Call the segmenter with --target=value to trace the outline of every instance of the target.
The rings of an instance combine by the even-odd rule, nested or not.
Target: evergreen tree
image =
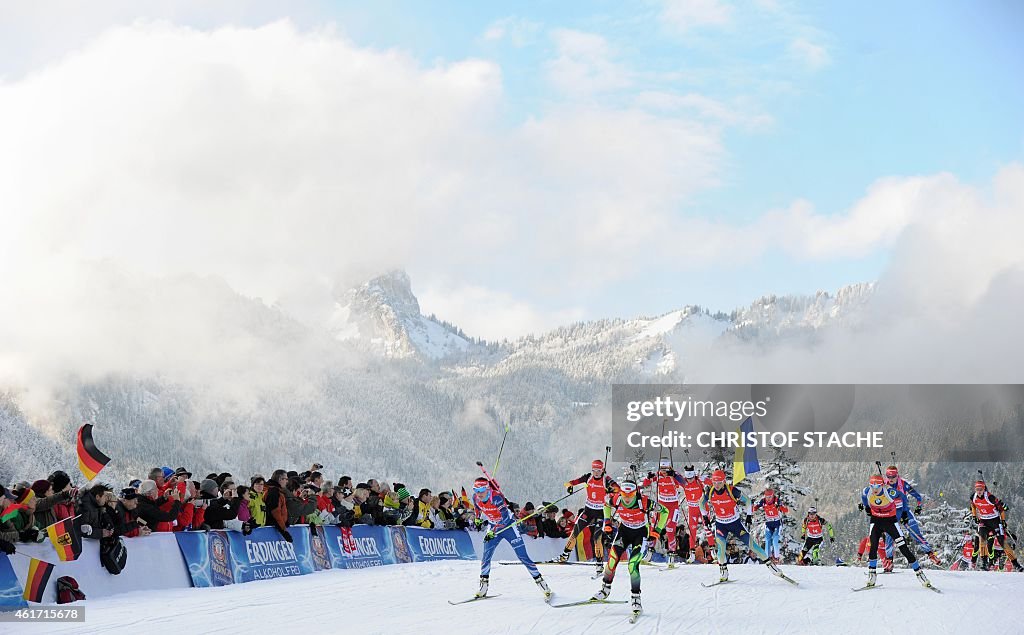
[[[970,518],[969,509],[954,507],[943,499],[938,505],[930,506],[923,510],[917,517],[925,538],[933,547],[936,554],[945,562],[949,562],[956,558],[965,536],[974,532],[975,524]]]

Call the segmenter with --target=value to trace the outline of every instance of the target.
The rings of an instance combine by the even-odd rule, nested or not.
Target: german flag
[[[92,424],[85,424],[78,430],[77,441],[77,451],[79,466],[81,471],[87,480],[91,480],[109,463],[110,459],[95,446],[92,435]]]
[[[74,524],[74,518],[68,518],[47,527],[46,531],[61,561],[67,561],[76,560],[80,555],[82,551],[82,546],[81,537]]]
[[[30,602],[39,603],[43,602],[43,595],[50,578],[55,565],[39,560],[32,558],[30,564],[27,576],[26,584],[23,595],[24,599]]]

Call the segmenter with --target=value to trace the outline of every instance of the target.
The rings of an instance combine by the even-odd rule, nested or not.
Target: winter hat
[[[165,466],[160,468],[161,472],[162,472],[165,479],[167,479],[174,475],[174,470],[167,466]]]
[[[535,508],[534,504],[531,502],[527,502],[523,507],[523,511],[533,511]]]
[[[216,498],[219,491],[219,487],[216,481],[211,479],[204,479],[200,485],[200,498]]]
[[[402,487],[398,488],[396,492],[399,498],[399,502],[403,502],[411,497],[411,495],[404,485]]]
[[[15,500],[15,497],[2,485],[0,485],[0,495],[11,500]]]
[[[55,492],[61,491],[71,483],[70,477],[64,471],[58,470],[49,475],[49,480],[52,485]]]
[[[152,493],[157,491],[157,486],[156,482],[150,479],[148,479],[141,482],[138,487],[138,491],[141,495],[146,496],[150,495]]]
[[[131,487],[129,487],[122,490],[120,494],[120,498],[126,500],[130,500],[134,499],[138,497],[138,493],[136,489]]]
[[[37,480],[32,484],[31,488],[34,492],[36,497],[40,498],[44,498],[47,492],[51,486],[50,482],[46,480]]]
[[[262,475],[257,473],[252,476],[250,480],[252,486],[253,485],[254,485],[258,482],[266,482],[266,480]]]
[[[174,476],[184,476],[187,478],[192,478],[192,473],[188,471],[185,467],[179,467],[174,471]]]

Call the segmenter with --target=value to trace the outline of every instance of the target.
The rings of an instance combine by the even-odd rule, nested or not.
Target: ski
[[[730,583],[735,581],[733,580],[720,580],[711,584],[701,583],[702,587],[708,588],[720,585]]]
[[[925,585],[921,585],[927,589],[941,594],[942,592],[941,590],[934,586],[929,583],[929,584]]]
[[[638,610],[634,610],[631,615],[629,619],[629,623],[631,624],[635,624],[640,616],[642,612]]]
[[[868,590],[881,587],[884,585],[877,584],[876,585],[872,585],[870,586],[866,585],[858,588],[854,588],[850,590],[857,592],[865,590]]]
[[[502,594],[492,594],[494,595],[477,596],[467,599],[458,601],[454,601],[448,600],[449,604],[453,605],[459,605],[472,602],[479,600],[489,599],[491,598],[498,597]]]
[[[624,600],[619,601],[615,600],[603,600],[591,598],[590,599],[574,602],[558,604],[551,604],[551,608],[559,608],[597,604],[625,604],[629,602]]]
[[[777,577],[786,581],[790,583],[795,586],[799,586],[799,582],[789,577],[785,574],[781,572],[775,573],[773,572]]]
[[[570,565],[579,566],[584,565],[593,567],[595,563],[589,562],[584,562],[574,561],[570,562],[548,561],[541,561],[533,563],[539,566],[544,565]],[[519,561],[499,561],[498,565],[518,565],[523,564]]]

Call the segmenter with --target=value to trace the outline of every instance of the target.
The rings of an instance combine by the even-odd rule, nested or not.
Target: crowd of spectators
[[[107,483],[96,483],[78,490],[67,473],[57,470],[44,480],[18,483],[8,489],[0,484],[0,551],[13,553],[15,542],[41,542],[46,539],[46,526],[72,517],[83,539],[144,536],[154,532],[199,531],[213,529],[234,529],[247,533],[260,526],[275,527],[288,542],[292,540],[288,527],[301,524],[314,525],[332,524],[350,528],[356,524],[413,526],[449,530],[479,528],[471,501],[463,492],[420,490],[415,497],[403,483],[388,484],[374,479],[353,483],[351,476],[341,476],[335,483],[324,478],[321,465],[315,464],[302,473],[277,469],[267,478],[258,473],[243,481],[229,473],[212,473],[199,480],[186,468],[157,467],[150,470],[145,479],[136,479],[117,492]],[[544,511],[538,515],[532,501],[522,506],[510,503],[513,513],[524,520],[519,527],[524,536],[566,538],[576,520],[572,512],[543,503]]]

